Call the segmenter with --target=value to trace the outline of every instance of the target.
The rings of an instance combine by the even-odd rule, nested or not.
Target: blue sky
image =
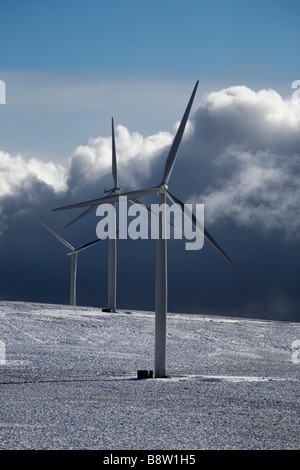
[[[148,135],[159,130],[169,131],[180,115],[191,87],[199,79],[198,102],[205,93],[234,85],[245,85],[255,89],[272,88],[287,96],[291,95],[291,83],[298,78],[300,31],[299,25],[300,5],[298,1],[198,0],[154,0],[150,2],[134,0],[54,0],[47,2],[36,0],[3,0],[0,7],[1,16],[0,41],[1,52],[0,67],[0,78],[6,82],[7,102],[0,115],[0,137],[3,150],[37,157],[44,160],[65,161],[72,153],[75,147],[86,142],[91,137],[109,132],[109,120],[111,115],[131,129]]]
[[[300,4],[297,0],[289,1],[251,0],[154,0],[150,2],[138,0],[89,0],[85,1],[67,0],[44,2],[37,0],[3,0],[1,4],[1,68],[12,70],[96,70],[108,73],[167,73],[182,78],[215,78],[218,73],[225,79],[239,79],[256,78],[262,80],[262,75],[270,80],[289,80],[297,74],[298,58]]]
[[[83,244],[95,238],[95,218],[65,230],[65,223],[78,214],[52,213],[53,207],[99,197],[111,183],[111,116],[115,121],[118,159],[121,183],[128,189],[135,189],[142,184],[158,184],[175,125],[180,120],[196,80],[199,84],[191,115],[191,125],[178,155],[171,182],[177,196],[185,201],[192,197],[205,205],[209,230],[242,271],[238,278],[207,246],[197,255],[180,250],[170,244],[170,308],[174,311],[225,313],[236,315],[299,320],[299,262],[295,253],[299,253],[300,220],[298,206],[300,195],[300,102],[292,100],[292,81],[299,80],[300,4],[298,0],[273,1],[223,0],[139,0],[50,0],[2,0],[0,4],[0,79],[6,82],[6,105],[0,105],[0,245],[6,249],[0,251],[1,299],[65,302],[68,297],[69,258],[57,268],[59,247],[36,223],[37,216],[74,244]],[[150,246],[129,244],[120,254],[120,301],[127,308],[154,308],[152,291],[155,253]],[[105,288],[98,290],[107,283],[104,247],[102,252],[103,264],[93,262],[93,253],[82,256],[80,303],[105,306]],[[128,265],[136,255],[142,268],[128,272]],[[133,297],[131,288],[137,286]]]

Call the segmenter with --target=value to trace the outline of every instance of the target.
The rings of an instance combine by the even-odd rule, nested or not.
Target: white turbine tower
[[[75,249],[72,245],[59,235],[52,229],[39,219],[39,222],[56,238],[70,251],[66,254],[71,257],[71,271],[70,294],[70,305],[76,305],[76,291],[77,269],[77,257],[78,253],[92,246],[102,240],[99,239],[91,242],[84,245],[77,249]]]
[[[162,209],[166,203],[167,196],[172,203],[179,205],[184,215],[190,219],[195,226],[199,229],[199,225],[196,220],[195,216],[190,212],[184,211],[184,204],[168,190],[168,184],[175,162],[177,154],[183,135],[199,82],[197,81],[187,106],[181,122],[174,139],[167,158],[162,182],[156,187],[149,188],[126,192],[121,194],[131,200],[147,196],[151,194],[157,193],[159,197],[160,214],[159,221],[159,234],[157,242],[156,275],[155,304],[155,377],[161,378],[166,376],[166,328],[167,306],[167,241],[164,235],[166,232],[166,212]],[[88,201],[53,209],[54,211],[89,206],[97,206],[104,203],[113,203],[117,202],[119,196],[111,196],[107,197]],[[238,269],[235,265],[204,227],[203,232],[205,237],[234,268]]]

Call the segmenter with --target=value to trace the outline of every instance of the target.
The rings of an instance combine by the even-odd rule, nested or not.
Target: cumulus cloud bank
[[[254,91],[244,86],[237,86],[210,93],[205,97],[189,122],[178,160],[181,161],[181,181],[187,181],[200,175],[200,183],[192,185],[191,194],[184,194],[190,201],[205,203],[206,217],[210,224],[223,218],[232,219],[238,224],[246,226],[258,225],[268,230],[280,229],[290,236],[297,236],[300,228],[300,216],[298,208],[300,193],[299,175],[300,171],[300,104],[296,99],[284,100],[273,90]],[[99,136],[76,148],[67,168],[52,162],[42,162],[32,158],[28,160],[19,155],[15,157],[0,151],[0,198],[8,197],[17,198],[21,188],[29,191],[34,182],[41,182],[56,194],[61,193],[76,201],[76,197],[83,197],[84,189],[101,180],[108,188],[111,180],[111,136]],[[124,187],[136,188],[150,177],[158,161],[163,166],[165,156],[173,137],[168,131],[145,137],[136,132],[131,133],[122,125],[116,125],[116,136],[119,174]]]
[[[258,225],[262,228],[283,230],[288,236],[298,236],[300,225],[299,199],[300,195],[300,102],[292,99],[285,102],[275,90],[263,90],[256,92],[240,85],[209,94],[195,114],[196,130],[194,136],[195,143],[203,147],[207,160],[211,162],[215,176],[201,196],[196,194],[192,197],[200,199],[206,205],[206,213],[211,223],[223,218],[232,218],[239,224],[249,226]]]
[[[274,297],[277,304],[278,318],[285,318],[287,311],[292,319],[299,313],[298,274],[299,268],[294,255],[295,243],[299,243],[300,223],[299,199],[300,194],[300,102],[294,99],[284,100],[273,90],[254,91],[244,86],[237,86],[210,93],[204,98],[190,119],[170,181],[170,189],[185,202],[205,203],[205,224],[226,251],[223,241],[230,240],[228,255],[235,251],[233,258],[238,265],[247,254],[246,275],[241,274],[238,281],[231,271],[224,277],[221,271],[224,265],[211,267],[211,254],[201,253],[201,273],[206,272],[205,277],[200,278],[198,257],[188,258],[188,268],[184,266],[186,257],[179,253],[170,270],[170,277],[179,271],[178,289],[171,293],[177,308],[199,310],[211,305],[213,309],[219,308],[215,294],[217,289],[222,314],[226,302],[228,312],[239,307],[237,314],[248,313],[274,316]],[[55,289],[44,287],[47,294],[36,288],[38,272],[55,279],[63,273],[57,269],[56,258],[48,248],[51,239],[32,220],[38,216],[61,233],[61,225],[78,214],[50,212],[52,208],[102,196],[104,187],[109,189],[113,183],[111,172],[111,136],[99,136],[76,148],[65,167],[53,162],[44,162],[34,158],[28,159],[21,155],[13,156],[0,150],[0,242],[7,249],[0,251],[3,280],[0,298],[45,299],[56,302],[63,297],[58,297],[58,286],[65,293],[64,277],[60,278]],[[126,190],[160,183],[167,153],[174,136],[168,132],[161,132],[146,137],[117,124],[115,128],[119,179],[119,184]],[[122,302],[135,300],[132,308],[140,308],[139,299],[151,306],[153,297],[147,286],[153,281],[150,270],[128,272],[127,267],[133,256],[143,266],[143,257],[148,256],[147,262],[156,258],[143,247],[131,248],[126,245],[126,250],[120,250],[120,268],[127,274],[122,276],[122,286],[119,292]],[[88,302],[98,302],[99,263],[91,263],[85,268],[92,276],[81,281],[82,294]],[[64,236],[77,237],[82,244],[95,236],[96,220],[89,224],[82,220]],[[252,227],[251,240],[246,239],[254,254],[251,260],[246,252],[243,237],[237,238],[238,227]],[[284,243],[271,236],[275,231],[293,238],[293,243]],[[235,222],[237,227],[230,223],[226,225],[221,237],[217,233],[224,219]],[[101,287],[106,283],[106,273],[101,260]],[[132,286],[140,283],[141,293],[132,295]],[[91,292],[91,278],[97,280],[95,291]],[[228,282],[234,287],[234,296],[229,295]],[[263,241],[260,236],[262,231],[270,235]],[[281,276],[282,262],[288,267]],[[280,291],[280,303],[274,293]],[[45,286],[51,285],[45,277]],[[261,263],[265,255],[268,262]],[[30,263],[32,274],[27,270]],[[49,268],[46,273],[44,268],[46,264]],[[182,270],[186,275],[182,281]]]
[[[118,171],[121,175],[123,183],[132,187],[133,186],[139,184],[139,177],[149,177],[154,160],[161,154],[161,151],[171,144],[172,138],[172,134],[165,132],[160,132],[154,135],[144,137],[137,132],[131,133],[124,125],[117,125],[115,130],[117,145]],[[70,161],[69,176],[69,186],[74,189],[81,185],[88,184],[108,174],[111,174],[112,154],[112,142],[111,137],[100,137],[89,140],[88,144],[77,147]]]
[[[34,158],[27,159],[21,155],[13,156],[6,152],[0,151],[0,212],[2,216],[2,230],[5,221],[21,212],[28,211],[37,211],[39,206],[44,210],[48,198],[49,210],[53,207],[54,201],[64,198],[71,200],[85,196],[87,190],[95,188],[94,196],[98,197],[103,194],[103,188],[112,184],[111,170],[112,154],[112,147],[111,136],[105,137],[100,136],[89,140],[88,144],[77,147],[69,160],[69,164],[66,168],[52,161],[44,162]],[[153,165],[162,152],[172,142],[172,134],[165,132],[160,132],[155,135],[144,137],[136,132],[130,133],[126,127],[118,124],[116,131],[118,158],[118,170],[121,175],[121,183],[132,188],[139,183],[140,178],[147,179],[150,175]]]

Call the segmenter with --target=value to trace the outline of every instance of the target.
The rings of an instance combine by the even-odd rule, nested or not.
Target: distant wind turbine
[[[97,240],[96,240],[86,244],[77,249],[75,249],[72,245],[59,235],[52,229],[43,222],[38,219],[41,224],[70,251],[66,254],[71,257],[71,272],[70,295],[70,305],[76,305],[76,290],[77,268],[77,257],[78,253],[88,248],[102,240],[98,238]]]
[[[108,310],[116,313],[116,303],[117,281],[117,247],[116,232],[117,234],[116,225],[116,213],[114,209],[112,216],[114,220],[109,220],[113,227],[113,237],[109,238],[108,268]],[[112,123],[112,174],[114,183],[114,187],[108,190],[104,189],[104,197],[121,195],[123,189],[118,186],[118,177],[117,168],[116,149],[114,127],[114,121],[112,117],[111,125]],[[66,226],[67,227],[84,217],[97,208],[94,204],[78,216],[69,222]],[[115,203],[113,203],[114,207],[115,209]]]
[[[166,223],[166,212],[161,210],[159,220],[159,234],[157,242],[156,275],[155,304],[155,377],[161,378],[166,376],[166,328],[167,306],[167,241],[164,236]],[[159,206],[165,205],[167,196],[172,203],[179,205],[184,215],[190,219],[195,227],[199,229],[199,225],[196,218],[192,212],[184,211],[184,204],[168,190],[168,184],[175,162],[177,154],[184,132],[199,82],[197,81],[176,134],[166,160],[165,168],[162,182],[155,187],[126,192],[121,194],[131,200],[147,196],[151,194],[157,193],[159,197]],[[114,203],[118,201],[118,196],[108,196],[108,197],[96,199],[53,209],[54,211],[89,206],[97,206],[104,203]],[[203,232],[205,237],[234,268],[238,270],[236,266],[208,232],[204,227]]]
[[[116,211],[114,210],[111,216],[115,217],[110,222],[110,226],[113,237],[109,238],[108,268],[108,308],[102,310],[108,310],[116,313],[117,293],[117,240],[116,233],[117,235],[116,224]],[[120,195],[122,194],[122,188],[119,187],[118,182],[117,162],[115,137],[114,126],[114,121],[112,117],[111,123],[112,127],[112,174],[114,183],[114,187],[108,190],[104,189],[104,197]],[[78,216],[70,221],[66,226],[67,227],[76,222],[90,213],[98,207],[94,204]],[[136,199],[131,199],[130,202],[140,205],[144,209],[151,213],[150,207],[149,208]],[[114,207],[115,209],[115,203],[113,203]]]

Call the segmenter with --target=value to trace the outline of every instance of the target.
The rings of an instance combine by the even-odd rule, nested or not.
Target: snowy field
[[[168,314],[167,372],[170,378],[137,380],[137,369],[153,369],[154,355],[154,314],[150,312],[120,310],[116,313],[105,313],[96,308],[15,302],[0,302],[1,331],[0,336],[0,395],[1,399],[0,424],[0,448],[8,450],[32,449],[37,450],[81,449],[176,450],[300,449],[300,365],[291,344],[300,338],[300,323],[278,322],[200,315]]]

